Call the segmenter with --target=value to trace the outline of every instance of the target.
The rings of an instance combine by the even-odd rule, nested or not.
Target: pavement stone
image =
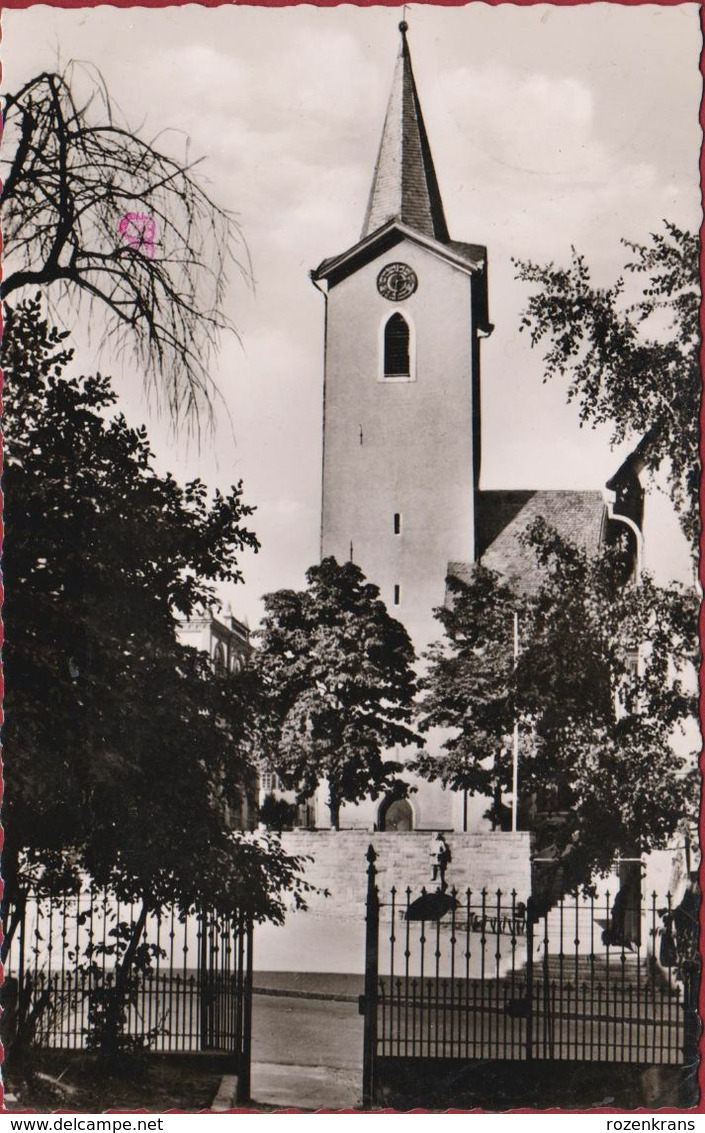
[[[271,1107],[312,1110],[325,1109],[352,1109],[360,1106],[360,1072],[349,1068],[336,1068],[325,1066],[284,1065],[260,1062],[253,1062],[251,1070],[251,1088],[252,1104]]]

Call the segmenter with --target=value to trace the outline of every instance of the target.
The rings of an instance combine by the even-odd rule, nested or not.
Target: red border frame
[[[692,1109],[660,1108],[656,1111],[646,1109],[626,1110],[604,1107],[587,1110],[525,1109],[501,1111],[510,1114],[532,1113],[551,1114],[628,1114],[632,1113],[687,1114],[705,1113],[705,963],[699,991],[699,1012],[703,1025],[700,1043],[700,1063],[698,1075],[700,1098],[698,1105]],[[194,0],[4,0],[3,8],[19,10],[35,6],[39,3],[68,9],[93,8],[106,4],[118,8],[164,8],[181,6]],[[701,534],[699,575],[701,586],[705,592],[705,396],[701,393],[700,418],[701,439],[700,444],[701,466],[700,500]],[[703,779],[705,775],[705,746],[700,755],[701,785],[701,799],[699,833],[701,850],[700,873],[700,891],[705,893],[705,811],[703,805]],[[705,601],[700,609],[700,639],[703,651],[700,673],[700,713],[701,735],[705,737]],[[351,2],[358,7],[402,7],[401,0],[305,0],[314,6],[328,8]],[[703,83],[699,120],[705,139],[705,0],[700,0],[701,30],[703,41],[700,60],[700,71]],[[482,0],[492,6],[509,3],[524,7],[547,2],[557,7],[582,5],[602,0]],[[304,0],[237,0],[237,6],[251,6],[279,8],[296,6]],[[693,0],[607,0],[630,7],[655,2],[660,6],[674,7]],[[705,296],[701,298],[700,315],[701,345],[700,353],[701,375],[705,374]],[[705,214],[701,220],[700,236],[701,240],[700,267],[701,289],[705,294]],[[418,4],[442,7],[466,6],[467,0],[414,0]],[[705,141],[700,154],[701,207],[705,211]],[[700,901],[700,931],[701,953],[705,956],[705,900]],[[210,8],[235,5],[232,0],[196,0],[201,7]],[[362,1111],[320,1109],[318,1113],[342,1113],[366,1116]],[[263,1112],[251,1107],[227,1111],[234,1114],[258,1114]],[[449,1109],[445,1113],[483,1113],[488,1111]],[[2,1100],[4,1090],[0,1082],[0,1112],[8,1113]],[[377,1114],[394,1114],[400,1111],[384,1109],[373,1111]],[[16,1116],[38,1112],[29,1110],[12,1110]],[[142,1113],[147,1111],[106,1110],[106,1114],[123,1112]],[[79,1113],[84,1111],[56,1110],[57,1115]],[[287,1108],[275,1112],[283,1114],[303,1112]],[[415,1109],[406,1112],[411,1114],[438,1112]],[[164,1113],[191,1113],[195,1111],[171,1110]],[[3,690],[2,675],[0,671],[0,698]],[[3,833],[0,827],[0,846]]]

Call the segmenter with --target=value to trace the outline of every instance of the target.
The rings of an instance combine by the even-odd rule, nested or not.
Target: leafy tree
[[[685,817],[694,818],[697,805],[694,752],[683,752],[697,712],[697,601],[676,584],[661,589],[645,574],[638,585],[626,579],[621,547],[609,548],[596,560],[564,540],[540,521],[527,536],[544,570],[536,593],[512,595],[503,581],[480,567],[469,584],[455,581],[453,607],[438,612],[447,637],[429,652],[429,671],[421,686],[422,728],[438,724],[454,729],[440,756],[419,761],[421,772],[448,785],[494,795],[509,788],[511,733],[516,720],[522,737],[519,772],[521,797],[539,799],[539,844],[553,847],[567,884],[587,883],[594,872],[608,870],[617,852],[663,848]],[[511,631],[512,612],[518,612],[522,645],[514,671]]]
[[[413,744],[418,738],[409,726],[415,689],[412,646],[404,627],[389,615],[376,587],[368,582],[354,562],[340,565],[331,557],[307,571],[307,589],[299,591],[284,590],[265,596],[265,611],[255,663],[262,684],[259,711],[259,745],[261,758],[276,772],[285,787],[298,790],[300,801],[309,797],[323,778],[327,779],[331,820],[338,829],[341,804],[376,797],[393,782],[400,763],[384,758],[385,749]]]
[[[5,298],[24,289],[42,287],[48,299],[59,297],[77,306],[85,299],[90,319],[105,315],[105,335],[120,350],[133,347],[140,369],[165,399],[175,420],[199,414],[215,392],[209,366],[222,332],[233,329],[225,304],[228,264],[233,264],[248,277],[247,257],[233,216],[213,203],[199,181],[187,149],[181,160],[168,155],[121,124],[99,73],[71,63],[63,73],[41,73],[5,99],[3,217],[5,274],[0,293]],[[236,238],[240,243],[238,259],[234,253]]]
[[[552,778],[563,786],[565,817],[556,839],[559,850],[568,850],[569,868],[583,880],[592,870],[607,870],[617,850],[642,852],[665,847],[685,817],[693,821],[697,811],[696,750],[689,750],[697,720],[698,606],[696,595],[676,584],[660,588],[648,574],[627,582],[619,546],[594,560],[540,525],[533,532],[534,545],[546,574],[529,612],[518,678],[523,709],[531,726],[536,754],[526,767],[525,788],[532,792],[550,786]]]
[[[545,344],[546,378],[569,378],[568,398],[578,402],[581,423],[610,424],[615,444],[634,434],[647,437],[642,453],[651,470],[667,465],[670,490],[685,533],[695,547],[698,539],[698,409],[701,389],[699,311],[699,237],[664,221],[665,231],[652,234],[645,245],[622,241],[631,254],[623,275],[607,288],[595,285],[585,258],[574,250],[568,268],[517,261],[518,278],[535,288],[522,319],[522,328],[530,332],[532,345]]]
[[[435,611],[445,633],[445,639],[432,645],[426,658],[429,664],[428,674],[421,680],[419,708],[423,732],[433,728],[452,729],[444,743],[442,760],[430,752],[424,752],[414,765],[420,773],[431,780],[441,778],[445,787],[490,796],[497,805],[503,793],[511,789],[511,742],[517,708],[513,646],[513,623],[517,606],[515,594],[492,572],[478,564],[470,586],[450,576],[448,586],[452,601]]]
[[[36,298],[8,312],[1,352],[5,378],[5,507],[7,534],[4,548],[6,653],[4,845],[3,852],[5,956],[31,884],[45,889],[70,887],[81,870],[124,901],[141,903],[141,912],[125,947],[116,978],[116,998],[127,987],[147,914],[173,902],[184,912],[202,905],[226,913],[242,908],[256,918],[282,916],[281,891],[296,886],[296,860],[285,857],[276,841],[254,839],[231,830],[227,813],[236,810],[253,774],[245,756],[247,688],[231,674],[213,669],[204,655],[177,642],[178,616],[213,604],[215,581],[239,581],[238,555],[246,548],[257,550],[257,539],[245,524],[253,509],[243,502],[241,484],[211,497],[198,479],[183,487],[154,471],[145,430],[130,428],[122,415],[110,415],[115,396],[105,376],[69,377],[65,372],[72,359],[63,334],[48,324]]]

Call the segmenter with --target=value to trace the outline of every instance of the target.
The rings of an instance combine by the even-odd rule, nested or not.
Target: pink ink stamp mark
[[[123,215],[119,222],[118,228],[119,232],[129,247],[137,251],[141,251],[152,259],[155,253],[155,246],[156,224],[154,219],[146,214],[135,212],[128,212]]]

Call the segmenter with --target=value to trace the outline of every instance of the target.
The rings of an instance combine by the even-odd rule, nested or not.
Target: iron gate
[[[140,917],[144,920],[139,945],[144,963],[132,974],[121,1037],[136,1046],[159,1053],[183,1053],[205,1051],[226,1055],[238,1078],[242,1101],[248,1097],[251,1047],[252,960],[252,922],[243,912],[227,918],[208,912],[184,916],[175,907],[145,916],[137,906],[122,904],[105,891],[87,887],[75,894],[56,897],[28,893],[4,964],[4,1027],[11,1035],[23,1031],[34,1045],[69,1050],[86,1050],[95,1044],[96,1011],[116,987],[117,962]]]
[[[367,900],[365,991],[360,1007],[364,1014],[363,1105],[375,1102],[376,1069],[381,1060],[414,1063],[434,1059],[457,1063],[546,1062],[556,1060],[571,1062],[679,1066],[697,1049],[696,992],[675,961],[679,933],[684,934],[669,894],[660,902],[656,894],[632,908],[623,898],[576,896],[561,898],[550,910],[538,915],[530,897],[522,901],[515,891],[423,890],[415,900],[411,890],[391,889],[381,900],[376,883],[375,851],[370,845]],[[658,965],[654,954],[660,952],[665,964]]]

